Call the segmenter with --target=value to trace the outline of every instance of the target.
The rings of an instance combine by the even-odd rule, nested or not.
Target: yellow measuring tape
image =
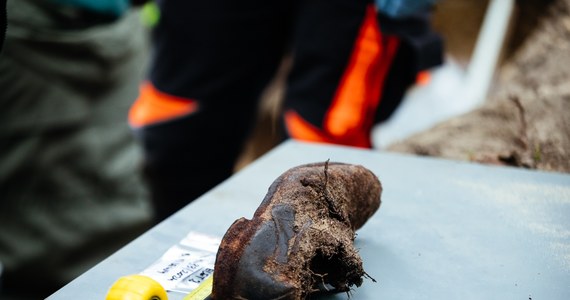
[[[184,300],[203,300],[207,298],[207,297],[211,295],[213,282],[213,275],[211,275],[203,281],[198,287],[190,292],[187,296],[182,299]]]

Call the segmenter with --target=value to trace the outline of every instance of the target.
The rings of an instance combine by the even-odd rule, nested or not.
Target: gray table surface
[[[377,282],[365,279],[363,285],[352,292],[352,299],[570,299],[570,175],[533,171],[504,167],[494,167],[468,163],[335,146],[327,146],[287,141],[126,246],[52,295],[47,299],[104,299],[107,290],[117,278],[141,271],[157,260],[170,247],[192,230],[221,237],[234,220],[243,216],[250,219],[273,180],[289,168],[300,164],[327,160],[360,164],[372,170],[380,179],[384,188],[381,208],[358,233],[356,241],[364,262],[364,268]],[[346,293],[326,297],[326,299],[347,299]],[[169,293],[170,299],[182,299],[184,295]]]

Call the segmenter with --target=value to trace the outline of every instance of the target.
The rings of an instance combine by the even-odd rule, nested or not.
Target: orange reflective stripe
[[[287,128],[288,133],[290,137],[295,139],[314,142],[331,143],[330,139],[318,128],[306,121],[293,110],[289,110],[284,113],[285,124]]]
[[[429,71],[425,70],[425,71],[419,71],[416,77],[416,84],[420,86],[425,86],[429,84],[431,80],[431,75]]]
[[[375,112],[378,106],[384,79],[389,69],[390,64],[396,52],[398,44],[398,38],[383,37],[379,29],[375,9],[372,5],[367,8],[366,16],[359,33],[347,69],[342,78],[331,105],[325,117],[324,125],[325,131],[334,137],[339,143],[362,147],[371,147],[370,132]]]
[[[288,133],[291,138],[308,142],[349,145],[357,147],[370,148],[369,144],[363,145],[359,143],[350,136],[341,140],[328,134],[305,120],[296,112],[293,110],[289,110],[284,113],[285,123]]]
[[[381,50],[380,45],[380,36],[373,7],[368,7],[365,19],[361,28],[347,69],[342,78],[331,106],[329,109],[325,122],[325,128],[332,134],[336,136],[342,136],[347,135],[349,130],[361,127],[366,109],[370,91],[370,76],[374,66],[380,55]]]
[[[147,81],[141,85],[138,98],[133,104],[130,109],[128,117],[129,122],[132,127],[140,127],[165,121],[186,115],[195,112],[198,108],[197,102],[192,100],[167,94],[156,89],[152,83]]]

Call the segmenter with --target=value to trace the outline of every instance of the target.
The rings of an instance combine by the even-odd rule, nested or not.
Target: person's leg
[[[400,40],[400,45],[386,77],[381,100],[376,115],[375,122],[380,123],[387,120],[398,107],[409,87],[413,85],[419,72],[441,65],[443,62],[443,42],[442,37],[431,29],[431,19],[432,11],[431,7],[426,7],[404,16],[396,18],[388,16],[381,11],[377,14],[383,35],[397,36]],[[411,8],[421,4],[419,2],[411,4]]]
[[[255,0],[241,1],[204,1],[171,0],[161,2],[161,18],[154,34],[155,46],[149,81],[142,86],[140,96],[131,109],[130,120],[136,134],[142,142],[145,154],[145,173],[151,189],[158,220],[165,218],[231,175],[235,162],[255,118],[256,106],[260,93],[272,76],[280,62],[286,43],[290,4],[275,4],[271,2]]]
[[[362,147],[371,147],[370,134],[388,71],[398,49],[400,39],[390,36],[385,36],[381,33],[377,20],[375,8],[369,0],[310,0],[304,2],[298,18],[293,47],[294,62],[289,79],[284,108],[284,122],[286,131],[292,138],[320,142],[334,143]]]
[[[7,0],[0,0],[0,53],[1,53],[3,46],[5,35],[7,28],[7,13],[6,8]]]
[[[125,117],[144,72],[142,68],[147,58],[145,33],[140,24],[139,13],[132,11],[117,19],[111,20],[92,14],[82,18],[54,2],[29,0],[8,1],[9,25],[5,43],[0,56],[0,175],[0,261],[4,267],[0,280],[0,299],[44,299],[57,290],[145,232],[152,224],[150,204],[138,170],[138,146],[134,143]]]

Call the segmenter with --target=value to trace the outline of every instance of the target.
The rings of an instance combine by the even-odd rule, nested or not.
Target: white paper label
[[[222,239],[194,232],[190,232],[182,241],[168,249],[160,259],[144,270],[140,274],[148,276],[159,282],[166,290],[187,293],[194,289],[209,276],[213,273],[216,253]]]

